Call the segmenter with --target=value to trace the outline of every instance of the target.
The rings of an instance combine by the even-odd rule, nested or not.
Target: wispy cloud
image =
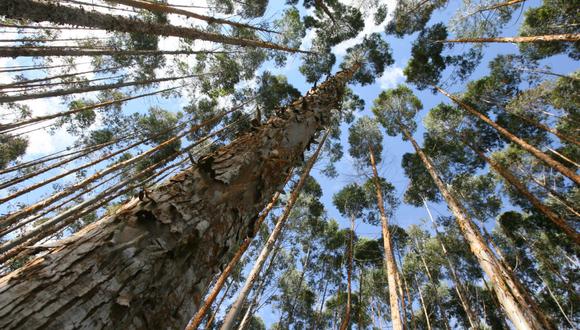
[[[397,85],[405,80],[405,75],[404,77],[403,69],[397,66],[393,66],[386,69],[383,74],[378,80],[382,89],[386,89],[393,88]]]

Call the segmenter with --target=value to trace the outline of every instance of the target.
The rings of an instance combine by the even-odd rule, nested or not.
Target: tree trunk
[[[183,50],[138,50],[100,49],[87,49],[71,47],[30,47],[18,46],[16,47],[0,47],[0,57],[9,57],[13,58],[22,57],[36,57],[59,56],[150,56],[173,55],[213,54],[224,53],[234,53],[230,51],[221,51],[201,50],[197,51]]]
[[[527,177],[537,185],[541,187],[549,193],[554,199],[558,201],[577,217],[580,218],[580,213],[575,207],[567,198],[544,183],[540,181],[532,175],[528,175]]]
[[[510,0],[508,1],[488,6],[483,6],[472,12],[464,16],[463,19],[485,11],[488,11],[504,7],[506,7],[521,3],[527,1],[525,0]]]
[[[443,242],[440,237],[440,233],[438,231],[437,226],[428,207],[427,202],[423,200],[425,206],[429,217],[432,223],[437,239],[440,244],[445,259],[448,265],[449,272],[450,272],[455,289],[463,309],[465,312],[471,329],[478,329],[478,325],[476,313],[471,309],[469,302],[466,297],[466,292],[465,288],[460,281],[454,266],[449,256],[446,248]]]
[[[118,329],[153,328],[184,328],[190,316],[198,309],[205,288],[221,267],[228,262],[224,259],[245,237],[251,224],[276,191],[280,190],[290,169],[301,161],[302,154],[314,135],[330,119],[330,110],[337,108],[346,83],[360,66],[356,65],[350,69],[340,72],[290,105],[279,117],[274,117],[256,130],[241,136],[231,143],[202,158],[199,164],[175,176],[160,186],[146,193],[143,199],[134,198],[114,212],[63,241],[57,242],[54,249],[46,255],[33,260],[18,270],[0,279],[0,327],[4,329],[51,329],[74,325],[80,327],[101,328],[107,326]]]
[[[450,39],[439,41],[445,43],[519,43],[542,42],[575,42],[580,41],[580,34],[574,34],[570,33],[568,34],[534,36],[503,37],[481,38],[468,38]]]
[[[316,151],[311,157],[303,170],[299,181],[292,192],[286,205],[284,211],[277,220],[275,228],[270,235],[247,278],[245,283],[231,308],[226,315],[221,330],[227,330],[232,329],[239,313],[246,298],[259,275],[264,264],[286,223],[292,209],[300,193],[301,189],[309,175],[310,171],[314,165],[328,135],[329,131],[327,131],[318,146]]]
[[[48,21],[57,24],[64,24],[97,28],[113,31],[164,36],[173,36],[193,40],[202,40],[246,47],[254,47],[293,52],[310,53],[260,40],[237,38],[191,28],[143,21],[138,19],[83,10],[58,4],[31,0],[3,0],[0,4],[0,14],[8,18],[29,20],[35,22]]]
[[[424,153],[407,129],[401,126],[401,130],[406,138],[410,141],[447,203],[455,217],[461,231],[469,245],[472,252],[476,257],[481,267],[492,282],[494,290],[505,312],[517,329],[554,329],[554,326],[537,310],[528,306],[528,302],[532,299],[526,291],[522,290],[516,279],[510,276],[487,245],[477,227],[469,217],[461,204],[453,197],[445,184],[438,175],[431,161]]]
[[[438,91],[452,100],[470,113],[492,127],[504,136],[510,141],[516,144],[533,155],[540,160],[569,178],[578,185],[580,185],[580,176],[573,171],[562,164],[551,158],[547,155],[522,139],[514,135],[493,121],[488,117],[476,110],[456,97],[448,93],[444,90],[436,86],[434,86]]]
[[[293,320],[293,316],[295,308],[297,298],[299,295],[301,291],[303,281],[310,263],[311,247],[309,245],[308,250],[306,257],[306,260],[302,270],[300,278],[298,283],[297,292],[295,292],[292,298],[291,308],[288,314],[286,321],[285,321],[288,327],[292,324]],[[279,323],[282,324],[284,323]]]
[[[211,329],[211,326],[217,314],[229,291],[232,286],[232,283],[230,283],[226,289],[226,290],[220,300],[217,304],[213,312],[208,320],[205,325],[205,330],[207,330]]]
[[[63,96],[67,95],[92,92],[106,90],[135,86],[140,86],[170,81],[180,80],[194,77],[198,77],[201,75],[195,74],[193,75],[188,75],[176,77],[169,77],[134,81],[95,85],[71,88],[58,89],[44,92],[28,94],[21,94],[0,96],[0,103],[5,103],[19,101],[42,98]],[[204,76],[208,74],[200,74]]]
[[[430,322],[430,319],[429,314],[426,308],[426,306],[422,292],[420,284],[417,281],[415,277],[415,283],[417,287],[420,299],[420,304],[424,314],[427,326],[427,329],[430,330],[432,329]]]
[[[520,181],[508,170],[499,164],[492,158],[488,157],[483,153],[464,140],[464,143],[490,165],[490,167],[494,170],[510,184],[521,194],[526,197],[530,203],[550,220],[554,225],[562,230],[571,240],[577,244],[580,244],[580,235],[568,223],[540,201],[530,192],[524,184]]]
[[[349,326],[351,317],[352,301],[352,284],[353,262],[353,248],[355,224],[355,217],[351,215],[351,222],[350,226],[351,230],[350,233],[348,249],[347,254],[348,258],[347,275],[347,298],[345,314],[340,326],[340,330],[346,330]]]
[[[276,32],[271,30],[259,27],[223,19],[215,17],[216,18],[199,14],[186,10],[171,7],[160,3],[138,0],[107,0],[111,2],[125,5],[136,8],[145,9],[150,11],[171,14],[176,14],[205,21],[209,24],[222,24],[244,29],[251,29],[266,32]]]
[[[544,131],[552,134],[558,137],[562,142],[566,142],[571,143],[577,146],[580,146],[580,142],[574,138],[562,133],[557,130],[550,127],[540,122],[517,113],[509,112],[508,113],[517,117],[521,119],[527,123],[535,127]]]
[[[398,281],[398,272],[393,252],[390,231],[388,227],[388,221],[384,207],[384,203],[380,185],[378,178],[378,173],[372,148],[369,145],[369,152],[373,173],[373,177],[376,190],[379,212],[380,212],[383,242],[385,253],[384,260],[387,273],[387,277],[389,293],[389,299],[391,310],[391,317],[393,328],[395,330],[402,330],[403,326],[401,316],[401,312],[399,306],[399,298],[397,285]]]
[[[253,237],[257,234],[262,224],[280,197],[280,192],[276,192],[271,201],[262,212],[255,224],[253,233],[243,241],[234,255],[220,275],[209,294],[186,328],[186,330],[194,330],[198,328],[210,307],[219,294],[230,274],[241,259],[243,255],[250,245]],[[286,181],[290,180],[291,172]]]

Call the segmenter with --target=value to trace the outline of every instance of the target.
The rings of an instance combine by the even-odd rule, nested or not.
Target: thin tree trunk
[[[410,314],[411,316],[411,325],[413,330],[415,330],[416,329],[415,318],[413,307],[413,299],[411,298],[410,291],[408,286],[407,281],[404,275],[402,275],[404,287],[405,287],[405,291],[408,298]]]
[[[475,14],[500,8],[504,7],[513,6],[513,5],[525,2],[527,0],[510,0],[508,1],[488,6],[483,6],[472,12],[466,15],[464,18],[475,15]]]
[[[314,323],[311,329],[313,330],[317,330],[318,329],[317,325],[318,327],[319,320],[322,315],[323,310],[325,301],[326,299],[326,295],[328,287],[328,280],[325,278],[329,275],[326,271],[326,263],[327,261],[325,257],[324,262],[322,269],[324,269],[325,270],[324,275],[325,279],[325,283],[322,296],[318,314],[316,315]]]
[[[57,24],[67,24],[79,26],[98,28],[110,31],[147,34],[152,35],[181,37],[192,40],[202,40],[246,47],[254,47],[293,52],[309,53],[307,52],[259,40],[230,37],[223,35],[191,28],[156,23],[115,15],[100,13],[93,11],[86,11],[80,8],[75,8],[53,3],[41,2],[33,0],[3,0],[0,4],[0,14],[8,18],[29,20],[35,22],[48,21]]]
[[[530,153],[540,160],[569,178],[577,184],[580,185],[580,176],[562,164],[553,159],[543,152],[539,150],[522,139],[514,135],[499,125],[483,114],[474,109],[474,108],[463,102],[458,98],[448,93],[444,90],[436,86],[434,86],[439,92],[448,97],[467,111],[474,116],[478,118],[495,129],[496,130],[511,141]]]
[[[135,198],[123,205],[114,213],[72,235],[43,257],[35,259],[16,271],[0,279],[0,327],[4,329],[31,329],[61,328],[74,324],[80,327],[108,327],[117,329],[150,328],[182,328],[199,306],[204,289],[221,267],[228,262],[224,259],[243,239],[251,224],[276,191],[280,189],[290,168],[301,161],[303,152],[316,132],[330,120],[330,110],[337,108],[346,83],[360,66],[356,65],[350,69],[340,72],[286,108],[280,117],[274,117],[256,130],[241,136],[229,144],[202,158],[197,165],[177,175],[152,191],[147,191],[147,197],[142,200]]]
[[[350,225],[351,230],[349,236],[349,242],[347,254],[348,258],[347,273],[347,297],[346,308],[344,316],[340,326],[340,330],[346,330],[349,326],[351,317],[352,301],[352,284],[353,262],[354,235],[355,225],[355,217],[351,214]]]
[[[548,284],[540,275],[537,271],[536,272],[538,276],[542,281],[546,288],[549,294],[555,303],[558,307],[561,313],[571,327],[571,329],[576,329],[576,325],[571,321],[565,312],[557,298],[554,294],[550,288]]]
[[[479,155],[479,157],[489,164],[491,168],[499,174],[521,194],[526,197],[531,204],[548,218],[554,225],[562,230],[571,240],[577,244],[580,244],[580,235],[567,222],[536,198],[526,187],[523,183],[516,178],[513,174],[498,163],[492,158],[488,157],[464,139],[464,143],[471,149]]]
[[[291,308],[288,314],[286,321],[285,321],[288,327],[292,324],[293,320],[293,315],[295,308],[297,297],[299,296],[305,275],[310,263],[311,247],[310,245],[309,245],[305,263],[302,270],[297,289],[298,291],[293,295],[292,299]],[[280,322],[279,322],[279,324],[284,324]]]
[[[546,132],[550,133],[556,136],[563,142],[568,142],[573,144],[580,147],[580,142],[574,138],[567,135],[563,134],[557,130],[549,127],[548,126],[537,121],[520,114],[515,113],[511,112],[507,112],[521,119],[527,123]]]
[[[286,205],[283,213],[278,218],[275,227],[261,251],[259,255],[235,301],[225,317],[221,330],[228,330],[232,329],[239,313],[263,266],[287,221],[291,211],[310,172],[327,138],[329,131],[327,131],[318,146],[315,152],[311,157],[303,170],[300,179],[291,194]]]
[[[18,81],[12,83],[4,84],[0,84],[0,89],[11,88],[26,88],[29,84],[48,81],[58,79],[65,78],[74,77],[86,74],[93,73],[108,71],[115,71],[123,67],[121,66],[117,66],[108,68],[101,69],[97,69],[86,71],[64,74],[35,79],[30,79]]]
[[[359,330],[363,330],[362,321],[362,313],[361,308],[362,310],[363,289],[364,276],[363,271],[363,266],[361,265],[359,270],[359,297],[357,307],[357,318],[358,328]]]
[[[369,145],[369,153],[373,174],[373,179],[376,191],[379,211],[380,212],[382,232],[384,249],[385,253],[384,258],[385,266],[387,273],[387,277],[389,293],[389,299],[391,310],[391,317],[394,330],[402,330],[403,326],[401,318],[401,312],[399,306],[399,299],[397,287],[398,273],[397,266],[394,257],[390,232],[388,226],[388,221],[384,207],[384,203],[374,156],[374,152]]]
[[[98,108],[105,107],[111,105],[124,103],[124,102],[144,97],[150,96],[169,91],[181,88],[181,86],[174,87],[160,90],[153,92],[111,100],[92,105],[87,106],[75,109],[51,114],[47,115],[39,116],[16,122],[12,123],[4,124],[0,124],[0,133],[13,130],[20,127],[30,125],[37,122],[44,121],[65,116],[67,116],[81,112]]]
[[[226,54],[237,53],[230,51],[223,51],[201,50],[196,51],[186,50],[138,50],[104,49],[86,49],[69,46],[61,47],[29,47],[25,46],[9,47],[4,46],[0,48],[0,57],[9,57],[14,58],[21,57],[78,56],[150,56],[173,55],[213,54]]]
[[[575,207],[567,198],[540,181],[532,175],[528,175],[527,177],[537,185],[543,188],[554,198],[562,204],[571,212],[576,216],[580,218],[580,213]]]
[[[415,283],[417,287],[420,299],[421,307],[423,311],[426,320],[427,328],[429,330],[433,329],[432,328],[430,323],[430,319],[429,314],[426,308],[426,306],[422,292],[420,284],[417,281],[415,277]]]
[[[0,103],[5,103],[26,100],[60,96],[106,90],[135,86],[140,86],[163,82],[179,80],[211,74],[212,73],[206,73],[201,75],[195,74],[176,77],[169,77],[134,81],[105,84],[72,88],[64,89],[60,89],[38,93],[28,94],[8,95],[0,97]]]
[[[216,304],[215,311],[212,313],[211,313],[210,317],[206,323],[205,326],[205,330],[210,330],[211,328],[212,323],[216,316],[229,291],[232,286],[231,282],[230,285],[227,286],[226,290],[220,299],[220,300],[217,305]]]
[[[515,278],[510,276],[487,245],[473,221],[469,218],[468,214],[455,198],[451,194],[445,184],[438,175],[431,161],[424,153],[412,136],[405,127],[401,126],[401,130],[406,138],[410,141],[447,203],[455,217],[461,231],[469,245],[472,252],[476,257],[481,267],[493,283],[494,290],[504,310],[516,328],[521,329],[554,329],[554,327],[536,308],[529,308],[528,304],[531,299],[526,291],[521,290],[521,287]]]
[[[571,33],[567,34],[548,35],[536,36],[529,36],[507,37],[478,38],[463,38],[442,40],[439,42],[448,43],[520,43],[543,42],[575,42],[580,41],[580,34],[574,34]]]
[[[454,266],[449,256],[446,248],[441,238],[436,224],[434,220],[427,204],[426,200],[423,200],[426,209],[429,217],[432,223],[437,239],[440,244],[444,256],[448,265],[448,269],[452,276],[452,280],[454,283],[455,290],[457,294],[463,309],[465,312],[471,329],[478,329],[478,325],[476,313],[472,310],[468,301],[465,295],[466,290],[460,281]]]
[[[133,7],[148,10],[152,12],[157,12],[169,14],[176,14],[205,21],[209,24],[223,24],[244,29],[249,29],[272,33],[276,33],[275,31],[247,24],[227,20],[215,17],[212,17],[199,14],[186,10],[175,8],[159,3],[137,0],[108,0],[108,1]]]

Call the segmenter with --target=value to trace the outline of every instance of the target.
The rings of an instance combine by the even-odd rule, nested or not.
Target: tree
[[[454,197],[440,177],[432,162],[415,141],[411,134],[412,127],[405,126],[405,119],[410,117],[417,112],[417,108],[403,106],[395,111],[388,107],[382,109],[381,104],[387,103],[389,93],[380,95],[373,110],[384,118],[381,122],[385,124],[391,134],[402,133],[405,139],[409,140],[453,213],[464,236],[469,245],[472,252],[477,258],[481,267],[492,282],[494,290],[505,312],[513,323],[526,328],[536,329],[553,327],[540,310],[533,305],[533,301],[515,278],[510,276],[485,242],[477,227],[468,214],[463,205]],[[409,99],[416,98],[411,92],[405,92],[402,97]],[[405,90],[404,86],[398,89]],[[408,102],[399,102],[404,105]],[[529,305],[533,306],[530,310]]]

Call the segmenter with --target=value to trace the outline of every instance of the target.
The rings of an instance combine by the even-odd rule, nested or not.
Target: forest
[[[0,329],[120,329],[321,330],[580,329],[580,0],[0,0]]]

